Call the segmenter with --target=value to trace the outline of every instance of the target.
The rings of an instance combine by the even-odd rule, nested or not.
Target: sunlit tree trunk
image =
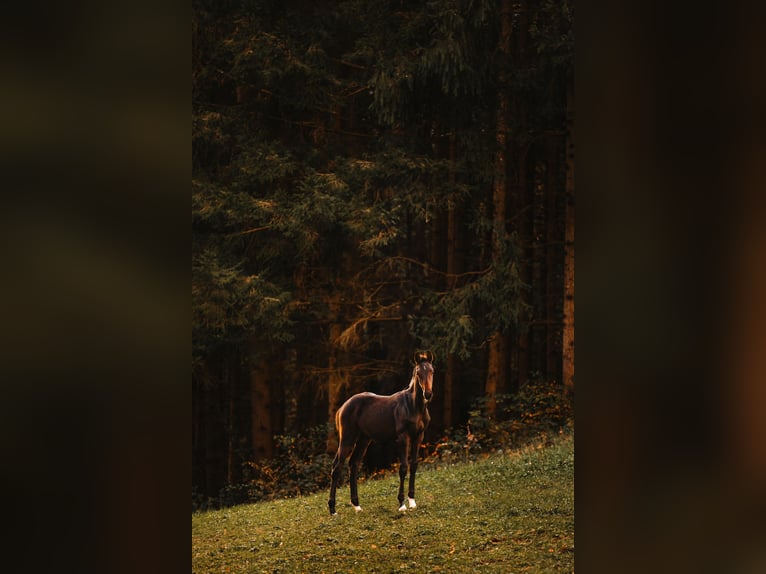
[[[574,94],[570,80],[567,92],[567,112],[566,177],[565,249],[564,272],[564,300],[562,350],[562,377],[565,388],[569,393],[574,391],[574,373],[575,369],[574,358],[574,335],[575,325],[574,321],[575,305],[574,295],[575,269],[575,259],[574,244],[575,240],[574,165]]]
[[[499,71],[501,88],[498,92],[495,129],[495,146],[493,192],[493,231],[492,254],[494,262],[498,262],[504,251],[503,244],[506,239],[507,182],[508,128],[509,97],[508,95],[505,68],[508,64],[510,56],[512,17],[512,0],[503,0],[500,9],[501,34],[498,47],[500,58]],[[489,339],[488,368],[485,389],[488,416],[494,419],[496,412],[496,395],[505,391],[507,387],[508,357],[508,335],[498,330]]]
[[[328,433],[326,450],[330,453],[336,452],[338,445],[337,435],[334,426],[336,413],[343,401],[342,392],[347,386],[347,380],[348,374],[339,360],[339,356],[342,352],[339,342],[343,329],[340,295],[336,295],[330,302],[330,318],[331,322],[329,331],[328,376],[327,382],[328,388]]]

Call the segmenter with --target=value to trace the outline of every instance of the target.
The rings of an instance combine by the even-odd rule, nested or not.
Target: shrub
[[[424,445],[426,453],[425,463],[444,462],[448,463],[469,460],[480,454],[524,446],[530,442],[542,440],[547,443],[552,435],[560,434],[573,426],[573,410],[571,402],[557,383],[548,381],[532,381],[515,393],[496,396],[496,414],[494,418],[488,416],[487,397],[481,397],[473,401],[469,414],[469,418],[465,426],[451,429],[433,445]]]
[[[325,451],[328,429],[328,425],[320,425],[294,435],[277,435],[275,439],[277,450],[276,456],[272,459],[247,463],[247,477],[246,484],[249,501],[268,500],[311,493],[329,487],[329,471],[332,459]]]

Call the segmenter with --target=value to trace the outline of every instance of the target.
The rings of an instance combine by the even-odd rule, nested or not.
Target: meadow
[[[363,511],[356,513],[350,504],[347,478],[338,492],[338,515],[330,516],[326,505],[329,492],[192,513],[192,573],[386,573],[407,571],[424,572],[536,572],[553,573],[574,571],[574,438],[569,433],[546,442],[516,450],[485,455],[478,460],[430,466],[418,471],[416,490],[417,508],[400,513],[397,509],[398,476],[394,473],[359,482],[360,501]]]

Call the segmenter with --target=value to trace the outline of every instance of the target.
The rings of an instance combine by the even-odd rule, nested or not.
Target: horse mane
[[[416,379],[419,366],[419,365],[416,364],[413,369],[411,379],[409,383],[405,388],[404,390],[412,391],[413,387],[416,383]]]

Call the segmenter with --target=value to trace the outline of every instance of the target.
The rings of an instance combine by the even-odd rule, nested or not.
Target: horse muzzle
[[[425,397],[426,401],[430,401],[432,399],[433,393],[430,391],[424,391],[424,399]]]

